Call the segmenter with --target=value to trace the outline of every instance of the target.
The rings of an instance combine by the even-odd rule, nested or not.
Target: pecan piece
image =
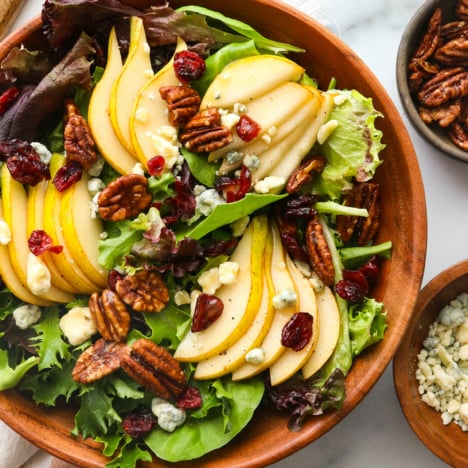
[[[140,270],[132,275],[127,275],[117,280],[115,284],[115,289],[117,293],[124,302],[138,312],[160,312],[166,305],[169,301],[169,291],[167,286],[158,272],[151,270]]]
[[[125,304],[117,294],[109,289],[104,289],[101,293],[95,292],[90,296],[88,304],[91,314],[94,319],[98,330],[102,337],[107,341],[113,341],[120,342],[125,340],[129,332],[131,319],[130,315]]]
[[[468,22],[464,21],[454,21],[443,24],[441,28],[441,35],[444,40],[449,40],[468,34]]]
[[[465,151],[468,151],[468,132],[465,126],[458,120],[455,120],[448,128],[448,135],[450,139],[456,146]]]
[[[286,191],[290,194],[295,193],[301,189],[305,185],[311,181],[314,173],[317,174],[323,171],[326,163],[326,159],[322,156],[316,156],[308,160],[303,163],[294,170],[288,179],[286,186]]]
[[[434,54],[434,59],[444,66],[468,66],[468,38],[461,36],[453,39],[444,44],[437,49]]]
[[[123,358],[129,355],[130,351],[130,347],[124,343],[108,342],[101,338],[95,342],[92,346],[88,347],[79,357],[72,372],[72,377],[74,381],[84,384],[88,384],[104,377],[114,372],[119,369]]]
[[[167,102],[169,122],[174,126],[179,126],[189,121],[198,111],[200,105],[201,99],[197,91],[189,86],[183,85],[181,86],[165,86],[160,88],[159,91],[161,98]]]
[[[124,357],[121,361],[121,366],[124,371],[139,384],[164,399],[175,399],[183,393],[187,385],[187,381],[184,373],[178,362],[166,349],[145,338],[141,338],[133,343],[130,354]]]
[[[468,21],[468,1],[466,0],[458,0],[456,4],[455,11],[456,14],[459,19]]]
[[[450,101],[440,106],[435,107],[421,106],[419,108],[419,113],[422,119],[426,124],[430,124],[437,121],[439,125],[444,128],[449,126],[459,115],[461,111],[461,99],[455,99],[457,100]]]
[[[100,193],[98,199],[98,210],[102,219],[113,221],[119,221],[134,217],[149,207],[152,201],[152,197],[148,189],[148,184],[147,180],[144,176],[136,174],[130,174],[119,177],[111,182]]]
[[[356,185],[344,194],[343,205],[367,209],[368,213],[368,217],[354,216],[345,216],[341,215],[337,216],[336,227],[343,241],[348,242],[355,233],[357,236],[359,245],[364,245],[370,242],[377,233],[380,223],[379,184],[370,182],[365,182]]]
[[[231,142],[233,138],[231,131],[227,128],[221,125],[221,116],[217,108],[209,108],[199,112],[190,119],[179,136],[180,141],[184,144],[186,148],[196,153],[207,152],[212,152],[225,146]]]
[[[325,285],[330,286],[332,285],[334,281],[335,271],[330,250],[324,235],[322,227],[319,221],[318,217],[314,216],[307,224],[305,235],[306,247],[309,258],[310,264],[321,280]]]
[[[79,163],[83,168],[88,169],[97,161],[97,154],[95,148],[95,144],[88,125],[85,119],[81,114],[76,105],[71,99],[65,101],[66,112],[64,134],[64,144],[67,162],[74,161]]]
[[[416,51],[413,56],[409,64],[410,70],[413,65],[413,62],[421,60],[425,61],[432,55],[440,43],[441,37],[442,13],[442,9],[437,8],[434,12],[429,20],[427,28]]]
[[[421,87],[418,93],[418,98],[421,104],[432,107],[439,106],[452,99],[463,97],[468,94],[468,72],[461,67],[457,67],[453,68],[447,68],[443,69]]]

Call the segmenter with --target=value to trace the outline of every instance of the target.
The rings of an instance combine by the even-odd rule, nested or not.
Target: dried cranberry
[[[46,180],[50,179],[50,173],[47,165],[43,163],[35,150],[27,141],[16,139],[0,142],[0,155],[2,160],[6,161],[7,166],[13,178],[19,182],[28,185],[34,186],[42,180]]]
[[[248,142],[257,137],[261,129],[260,125],[248,116],[246,115],[242,115],[239,121],[236,126],[236,130],[238,135],[243,141]]]
[[[216,182],[215,187],[218,192],[223,195],[227,202],[228,203],[234,202],[242,199],[251,188],[251,174],[246,166],[242,166],[241,173],[239,178],[232,178],[225,176],[219,178]]]
[[[5,91],[0,95],[0,115],[3,115],[10,106],[16,99],[19,95],[20,91],[18,87],[13,86]]]
[[[378,261],[378,257],[376,256],[372,256],[366,263],[360,267],[358,271],[360,271],[365,277],[369,285],[372,285],[375,281],[377,277],[379,269]]]
[[[204,293],[203,293],[198,296],[196,303],[194,315],[192,321],[191,332],[198,332],[207,328],[219,318],[223,312],[224,306],[223,302],[218,297]]]
[[[146,434],[152,430],[156,423],[156,419],[150,409],[145,407],[142,407],[129,414],[122,420],[122,427],[125,432],[133,438],[138,438],[138,437]]]
[[[299,312],[294,314],[288,322],[283,328],[281,338],[281,342],[283,346],[290,348],[297,352],[303,349],[308,344],[312,337],[313,316],[311,314],[304,312]]]
[[[202,407],[202,399],[200,391],[198,388],[192,386],[188,386],[183,394],[177,399],[176,404],[177,407],[183,409],[196,409]]]
[[[74,161],[71,161],[60,168],[56,173],[53,180],[53,183],[59,192],[62,192],[77,182],[81,179],[83,169],[80,164]]]
[[[61,253],[63,250],[63,246],[59,245],[54,246],[51,238],[45,231],[41,230],[33,230],[28,240],[28,246],[30,250],[34,255],[38,256],[42,254],[47,251],[54,253]]]
[[[113,291],[115,291],[115,288],[117,281],[123,278],[123,275],[116,270],[117,269],[113,269],[109,272],[108,277],[108,282],[109,288]]]
[[[160,176],[162,173],[164,169],[165,165],[165,158],[162,156],[155,156],[148,161],[148,171],[150,175],[155,176]]]
[[[208,257],[215,257],[221,255],[229,255],[233,251],[239,241],[236,238],[232,238],[228,240],[219,240],[217,241],[211,240],[209,245],[203,247],[203,256]]]
[[[358,271],[343,270],[343,279],[337,282],[335,286],[335,292],[342,298],[352,303],[357,303],[362,301],[368,292],[368,284],[364,274]]]
[[[174,57],[174,70],[179,80],[186,82],[194,81],[200,78],[206,72],[206,65],[204,60],[198,53],[191,51],[185,50],[176,53]]]

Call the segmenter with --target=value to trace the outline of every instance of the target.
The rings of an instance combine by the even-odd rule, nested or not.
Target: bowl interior
[[[461,293],[468,291],[468,261],[465,260],[449,268],[438,275],[424,287],[419,296],[417,304],[406,334],[395,356],[393,363],[395,386],[402,409],[410,425],[419,438],[432,452],[451,466],[466,467],[468,463],[468,455],[465,449],[467,435],[456,424],[443,425],[440,413],[423,402],[418,392],[418,383],[415,376],[418,361],[417,357],[423,346],[423,341],[427,336],[430,326],[436,319],[441,309]]]
[[[428,125],[424,123],[419,115],[418,108],[410,93],[408,85],[408,71],[407,66],[419,45],[422,37],[427,27],[429,20],[436,8],[441,8],[445,22],[454,18],[453,12],[456,0],[428,0],[417,11],[408,24],[402,36],[397,55],[396,72],[397,83],[399,95],[403,106],[413,126],[420,134],[424,138],[430,143],[443,152],[459,160],[468,162],[468,153],[454,145],[447,135],[446,131],[437,124]]]
[[[308,69],[309,74],[317,79],[322,89],[326,89],[330,80],[335,77],[340,88],[356,88],[362,93],[373,98],[375,106],[386,117],[378,120],[377,126],[384,132],[385,149],[382,155],[384,163],[379,169],[377,178],[381,186],[382,219],[378,242],[389,240],[393,242],[393,258],[383,263],[380,279],[373,292],[374,296],[385,304],[388,316],[388,328],[384,340],[357,359],[347,378],[347,398],[341,411],[310,419],[301,432],[289,432],[287,428],[287,416],[268,409],[260,410],[253,421],[233,443],[193,463],[184,463],[184,466],[229,467],[265,466],[294,452],[321,436],[335,425],[358,404],[382,374],[393,356],[404,334],[418,294],[423,274],[426,250],[426,232],[427,228],[425,198],[420,172],[412,144],[400,115],[387,93],[372,73],[352,50],[319,24],[283,3],[273,0],[245,0],[241,3],[198,0],[197,4],[218,10],[251,24],[265,35],[303,47],[308,52],[292,57]],[[69,437],[69,432],[73,425],[73,411],[62,407],[56,410],[38,408],[15,390],[0,394],[0,417],[29,440],[57,456],[76,464],[91,467],[104,466],[105,460],[96,445]],[[40,27],[40,18],[6,40],[0,47],[0,60],[6,52]],[[175,0],[170,3],[176,7],[191,2]],[[155,460],[152,466],[168,466],[163,462]],[[29,39],[32,45],[37,39],[37,32]]]

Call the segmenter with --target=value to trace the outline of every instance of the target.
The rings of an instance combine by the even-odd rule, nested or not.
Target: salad
[[[391,240],[375,245],[380,216],[379,185],[372,179],[381,162],[382,134],[374,125],[380,114],[369,99],[355,90],[339,89],[332,76],[326,90],[287,54],[305,52],[295,46],[268,39],[247,24],[194,4],[174,10],[168,3],[139,10],[114,0],[46,0],[42,9],[44,49],[13,48],[2,63],[0,111],[1,202],[0,207],[0,391],[15,387],[40,405],[53,406],[65,402],[76,408],[74,435],[99,441],[110,466],[128,466],[157,457],[172,462],[195,459],[228,443],[249,423],[259,406],[267,405],[289,414],[289,429],[299,431],[307,418],[340,408],[346,396],[346,376],[357,356],[385,336],[385,306],[370,296],[382,259],[391,256]]]

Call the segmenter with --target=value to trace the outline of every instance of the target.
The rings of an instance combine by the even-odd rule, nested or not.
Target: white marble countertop
[[[354,411],[339,425],[309,446],[297,453],[273,465],[278,468],[294,468],[298,467],[319,468],[405,467],[441,468],[447,465],[434,456],[419,440],[409,427],[401,410],[395,393],[391,365],[380,380]],[[395,72],[395,61],[401,35],[406,25],[423,0],[321,0],[297,0],[307,11],[316,13],[318,8],[322,6],[323,17],[334,31],[363,59],[380,80],[403,114],[396,87]],[[450,265],[468,257],[468,244],[466,240],[468,229],[468,217],[464,216],[468,197],[468,165],[450,158],[427,145],[408,123],[408,128],[416,150],[425,186],[428,212],[428,249],[426,267],[423,284]],[[18,27],[40,10],[40,0],[27,0],[24,8],[16,20],[14,27]],[[26,466],[30,468],[50,467],[51,458],[40,451]],[[450,234],[450,242],[445,241]]]

